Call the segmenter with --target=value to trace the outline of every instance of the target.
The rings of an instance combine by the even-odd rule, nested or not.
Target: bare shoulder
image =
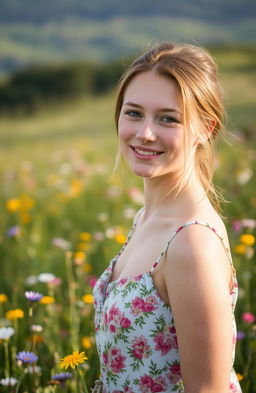
[[[202,224],[194,224],[188,225],[180,230],[173,238],[166,255],[166,260],[163,268],[164,270],[165,283],[166,287],[175,285],[174,280],[177,284],[177,279],[184,280],[184,286],[187,280],[199,281],[204,280],[204,282],[210,281],[215,283],[220,282],[228,287],[232,286],[231,268],[225,247],[227,244],[227,237],[225,227],[221,220],[214,220],[214,224],[209,224],[217,231],[219,235],[223,235],[223,240],[211,229]],[[201,222],[206,223],[203,220]]]
[[[222,242],[212,230],[202,225],[192,224],[177,232],[170,244],[164,263],[164,281],[168,296],[169,303],[173,314],[179,347],[181,370],[186,391],[190,391],[198,385],[205,383],[210,380],[215,381],[221,381],[220,386],[228,385],[231,364],[232,344],[232,310],[229,285],[231,272],[230,265]]]

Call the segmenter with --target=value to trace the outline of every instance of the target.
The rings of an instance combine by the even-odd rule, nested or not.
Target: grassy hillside
[[[161,16],[151,16],[147,17],[120,17],[104,21],[96,21],[79,19],[69,20],[62,22],[45,22],[37,25],[32,23],[0,23],[0,44],[1,48],[0,59],[0,74],[31,64],[71,61],[84,59],[92,61],[104,61],[114,58],[131,55],[142,48],[160,40],[170,39],[176,41],[197,42],[208,45],[250,43],[255,46],[256,28],[256,17],[245,21],[230,22],[224,23],[206,22],[199,20]]]

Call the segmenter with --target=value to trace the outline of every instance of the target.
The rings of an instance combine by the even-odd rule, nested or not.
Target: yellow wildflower
[[[5,294],[1,293],[0,294],[0,303],[3,303],[8,301],[8,298]]]
[[[240,381],[244,378],[244,376],[238,373],[236,374],[239,382]]]
[[[78,251],[74,253],[74,263],[77,265],[81,265],[84,261],[86,257],[85,253],[82,251]]]
[[[69,190],[69,196],[72,197],[77,197],[81,194],[82,188],[83,187],[81,181],[78,179],[72,179]]]
[[[92,304],[94,300],[94,298],[92,294],[87,294],[83,296],[82,299],[85,303]]]
[[[251,246],[254,245],[255,241],[255,236],[251,234],[244,234],[240,236],[240,242],[245,245],[247,246]]]
[[[8,320],[14,320],[19,318],[23,318],[24,317],[24,313],[23,310],[19,309],[15,309],[7,311],[5,315]]]
[[[239,244],[235,246],[235,253],[239,255],[244,255],[246,251],[246,246],[243,244]]]
[[[126,240],[126,236],[120,233],[121,234],[116,234],[115,237],[115,239],[118,243],[123,244],[124,244]]]
[[[72,369],[75,369],[78,365],[82,363],[88,359],[85,355],[85,352],[78,353],[80,352],[77,351],[75,351],[70,355],[65,356],[60,362],[59,365],[60,368],[65,368],[65,371],[68,367],[72,367]]]
[[[9,199],[6,203],[6,209],[11,212],[15,212],[19,210],[20,208],[21,202],[20,204],[20,199],[14,198]]]
[[[90,241],[92,237],[90,233],[88,232],[83,232],[81,233],[80,234],[80,239],[85,242],[86,242]]]
[[[92,267],[91,264],[87,263],[86,262],[83,266],[83,271],[86,273],[90,273],[92,271]]]
[[[87,349],[91,348],[92,344],[91,342],[91,338],[88,336],[83,336],[81,340],[83,348],[86,349]]]
[[[51,304],[55,302],[55,298],[51,296],[44,296],[40,301],[41,304],[45,304],[46,305]]]

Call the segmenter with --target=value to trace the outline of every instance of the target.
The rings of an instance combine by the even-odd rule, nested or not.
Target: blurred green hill
[[[162,0],[156,2],[152,0],[132,0],[128,2],[113,0],[96,0],[92,1],[76,0],[46,0],[42,1],[26,0],[1,0],[0,23],[0,75],[5,75],[14,70],[31,65],[81,60],[103,62],[117,58],[131,56],[139,51],[144,47],[165,39],[177,41],[198,43],[204,45],[238,45],[245,44],[256,45],[256,2],[252,0],[228,0],[224,2],[220,0],[182,0],[178,2]]]

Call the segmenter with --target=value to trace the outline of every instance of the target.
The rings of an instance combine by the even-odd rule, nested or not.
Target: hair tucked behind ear
[[[216,188],[213,183],[213,177],[215,166],[214,150],[213,147],[215,138],[223,127],[223,91],[217,73],[217,67],[211,55],[203,48],[188,44],[179,45],[170,42],[166,42],[157,46],[135,59],[123,76],[120,81],[116,105],[115,118],[117,130],[118,130],[118,122],[123,102],[124,95],[127,87],[133,78],[137,75],[141,73],[153,70],[159,74],[177,82],[181,95],[183,111],[183,121],[186,132],[184,134],[185,155],[184,164],[184,174],[180,183],[172,189],[177,195],[185,185],[191,173],[191,161],[189,158],[189,140],[192,131],[197,137],[199,141],[195,153],[195,167],[197,175],[201,182],[209,199],[218,212],[221,213],[220,202],[225,201],[221,193]]]

